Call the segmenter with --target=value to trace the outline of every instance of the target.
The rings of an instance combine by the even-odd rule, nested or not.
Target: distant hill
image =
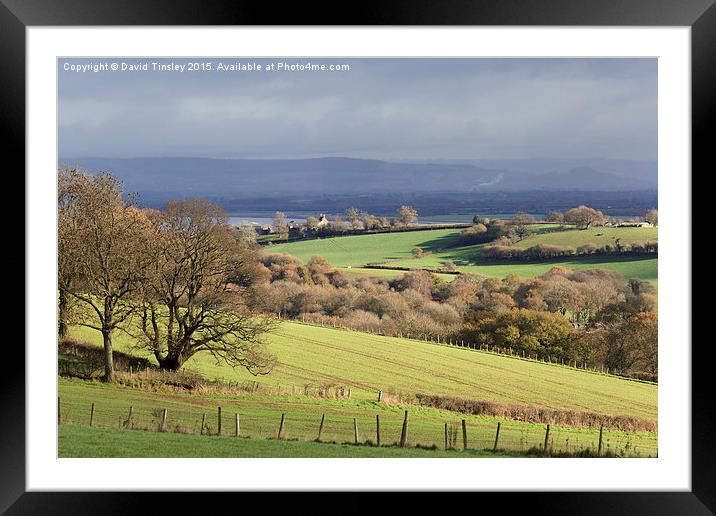
[[[62,158],[59,163],[82,167],[94,172],[109,171],[124,181],[125,190],[139,193],[153,199],[192,196],[232,198],[248,198],[258,196],[344,195],[400,193],[409,194],[473,192],[560,191],[628,191],[656,189],[655,177],[649,176],[649,165],[639,164],[633,178],[625,174],[624,163],[611,173],[608,159],[604,167],[580,166],[569,168],[544,165],[548,171],[525,171],[525,166],[517,160],[491,160],[488,167],[462,162],[417,163],[345,158],[286,159],[277,160],[187,158]]]

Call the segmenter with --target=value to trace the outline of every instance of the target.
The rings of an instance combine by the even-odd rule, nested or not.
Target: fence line
[[[439,449],[455,449],[459,426],[462,431],[461,450],[491,450],[526,451],[533,449],[549,451],[555,453],[572,453],[587,450],[593,455],[648,456],[656,455],[656,441],[652,448],[646,444],[641,450],[633,445],[628,433],[608,434],[603,427],[570,433],[570,429],[545,425],[521,426],[498,421],[496,430],[494,424],[469,423],[464,419],[447,422],[409,418],[407,409],[401,418],[388,418],[375,414],[375,439],[360,439],[359,422],[369,423],[366,417],[322,414],[316,438],[316,424],[318,420],[315,414],[289,414],[276,412],[274,416],[258,416],[236,411],[229,412],[218,406],[216,423],[209,421],[205,408],[167,407],[150,408],[119,404],[113,399],[105,404],[58,399],[58,424],[87,425],[98,428],[114,428],[214,436],[221,435],[222,422],[228,417],[236,422],[232,438],[275,439],[332,442],[406,447],[417,446]],[[227,437],[232,435],[231,431],[222,433]]]

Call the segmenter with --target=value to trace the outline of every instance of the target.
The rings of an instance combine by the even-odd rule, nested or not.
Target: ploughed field
[[[338,237],[303,241],[274,245],[267,248],[267,252],[279,252],[291,254],[306,262],[313,256],[321,255],[337,267],[349,267],[353,270],[369,263],[380,263],[384,267],[424,269],[441,269],[451,260],[460,272],[475,273],[496,277],[503,277],[511,273],[525,278],[539,276],[554,267],[564,267],[576,270],[603,269],[618,272],[626,278],[638,278],[657,284],[658,258],[651,256],[596,256],[574,257],[538,262],[487,262],[481,260],[481,252],[486,244],[458,246],[459,229],[436,230]],[[520,247],[529,247],[542,243],[577,247],[590,243],[597,245],[614,244],[617,238],[624,244],[657,240],[657,228],[592,228],[585,230],[569,229],[557,232],[559,225],[535,225],[532,229],[532,234],[514,245]],[[426,255],[420,258],[414,258],[411,253],[414,247],[420,247]],[[395,277],[393,273],[376,270],[374,277]],[[356,274],[370,275],[369,269],[361,269]]]

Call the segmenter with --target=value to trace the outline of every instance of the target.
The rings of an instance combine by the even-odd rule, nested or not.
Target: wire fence
[[[380,445],[415,446],[439,449],[476,450],[547,451],[554,455],[571,455],[637,457],[651,457],[657,454],[656,437],[647,440],[627,433],[610,431],[603,428],[580,429],[546,425],[528,425],[507,421],[497,423],[468,421],[459,419],[442,421],[406,411],[402,414],[394,411],[374,415],[337,413],[318,414],[302,412],[242,411],[237,408],[213,405],[191,406],[168,402],[158,406],[134,405],[122,400],[110,399],[92,402],[70,397],[66,399],[58,398],[58,424],[65,424],[213,436],[220,435],[256,439],[280,439]]]

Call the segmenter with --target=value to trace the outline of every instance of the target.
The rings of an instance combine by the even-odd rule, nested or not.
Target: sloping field
[[[298,395],[222,394],[203,395],[178,391],[149,391],[93,382],[60,378],[59,386],[61,422],[59,448],[60,456],[226,456],[249,457],[276,456],[428,456],[412,447],[403,450],[356,447],[342,448],[337,444],[320,447],[300,443],[317,439],[321,417],[325,415],[321,442],[354,443],[354,417],[358,425],[358,441],[376,443],[376,416],[380,417],[381,445],[391,445],[400,440],[404,409],[409,411],[407,446],[436,446],[444,449],[444,424],[459,426],[461,418],[466,421],[470,451],[493,447],[497,422],[501,422],[500,447],[517,453],[544,444],[545,425],[480,416],[458,414],[432,408],[379,403],[375,400],[330,399]],[[655,455],[657,450],[657,433],[627,432],[604,429],[604,449],[631,455]],[[556,451],[595,447],[598,441],[598,428],[551,426],[550,445]],[[286,415],[282,432],[283,442],[275,441],[282,414]],[[222,437],[218,437],[218,407],[222,408]],[[237,412],[240,416],[240,440],[235,437]],[[165,408],[167,412],[163,433],[158,432]],[[455,456],[465,456],[460,442]],[[93,403],[93,428],[88,428]],[[199,435],[203,419],[205,435]],[[129,420],[129,406],[133,412]]]
[[[266,248],[266,252],[277,253],[289,253],[306,262],[313,256],[318,255],[323,256],[333,265],[338,267],[359,266],[371,262],[407,258],[411,256],[412,249],[417,246],[422,248],[426,252],[434,252],[453,245],[457,242],[458,229],[440,229],[438,230],[414,231],[328,238],[302,241],[275,245]]]
[[[658,286],[658,257],[610,256],[598,256],[580,257],[531,263],[519,262],[480,263],[479,253],[483,245],[455,248],[419,259],[395,261],[394,266],[414,268],[440,268],[449,260],[455,262],[461,272],[481,274],[494,277],[504,277],[508,274],[512,273],[524,278],[536,277],[545,273],[556,266],[576,270],[602,269],[617,272],[627,279],[636,278],[651,282],[654,286]]]
[[[269,348],[278,358],[278,364],[270,375],[257,378],[242,370],[218,364],[207,354],[194,356],[185,367],[198,371],[207,377],[235,381],[256,381],[269,385],[292,385],[296,386],[328,384],[344,385],[353,388],[353,398],[373,400],[378,390],[405,394],[422,393],[510,403],[522,403],[560,409],[597,412],[602,414],[634,416],[649,420],[657,419],[657,386],[563,367],[416,341],[284,321],[269,339]],[[73,328],[74,337],[101,345],[99,333],[93,330]],[[117,335],[116,344],[117,351],[131,351],[132,342],[127,336]]]
[[[554,267],[564,267],[576,270],[603,269],[618,272],[626,278],[638,278],[657,285],[658,271],[658,259],[654,257],[614,256],[600,256],[578,257],[532,263],[517,262],[481,263],[481,251],[486,244],[455,247],[459,230],[434,230],[428,231],[354,236],[312,240],[276,245],[267,248],[267,252],[283,252],[291,254],[306,262],[314,255],[320,255],[328,259],[335,267],[352,267],[344,272],[355,271],[355,275],[361,274],[379,278],[396,277],[403,273],[376,269],[372,272],[368,269],[355,269],[368,263],[389,261],[384,266],[436,269],[443,268],[448,261],[455,262],[459,271],[499,277],[512,273],[525,278],[539,276]],[[558,225],[538,225],[532,230],[536,233],[515,244],[521,247],[527,247],[542,243],[577,247],[590,242],[597,245],[614,244],[616,237],[624,244],[639,241],[657,241],[657,228],[597,228],[585,230],[550,231]],[[418,259],[412,258],[411,251],[416,246],[421,247],[428,255]]]
[[[608,244],[614,244],[616,239],[619,239],[621,244],[629,244],[636,242],[656,241],[658,237],[658,228],[618,228],[596,227],[583,230],[573,230],[553,232],[529,236],[513,245],[520,247],[530,247],[539,244],[547,244],[578,247],[590,243],[600,246]]]

